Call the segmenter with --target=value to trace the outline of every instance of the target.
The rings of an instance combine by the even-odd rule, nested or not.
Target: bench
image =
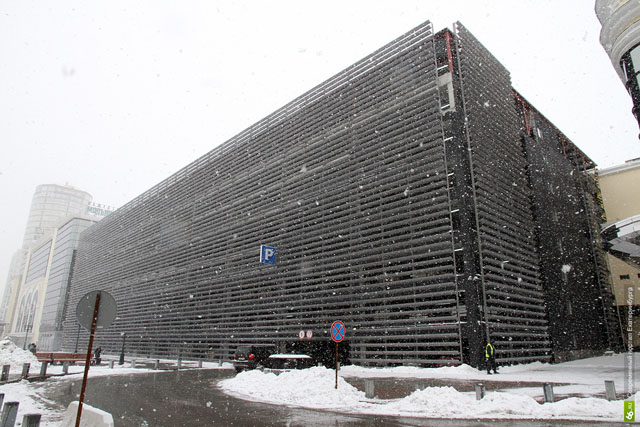
[[[51,352],[37,352],[35,354],[39,362],[48,362],[53,365],[58,364],[62,364],[65,362],[69,362],[70,364],[74,364],[78,362],[86,362],[86,353],[73,353]]]

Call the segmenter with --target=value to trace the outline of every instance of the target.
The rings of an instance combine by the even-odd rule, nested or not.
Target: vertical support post
[[[10,369],[10,365],[3,365],[2,369],[2,373],[0,379],[2,381],[8,381],[9,377]]]
[[[611,401],[616,399],[615,383],[611,380],[605,380],[605,384],[606,396],[607,400]]]
[[[41,419],[41,414],[25,414],[23,418],[22,425],[22,427],[39,427]]]
[[[47,370],[48,366],[48,362],[44,361],[46,362],[42,362],[39,375],[41,377],[45,377],[46,375]]]
[[[544,397],[545,403],[550,403],[554,402],[554,398],[553,387],[551,384],[545,383],[544,382],[543,387]]]
[[[338,354],[338,342],[336,342],[335,345],[335,389],[338,389],[338,371],[339,367]]]
[[[475,385],[476,399],[476,400],[480,400],[483,398],[484,398],[486,390],[485,385],[481,383]]]
[[[21,378],[24,379],[28,378],[30,367],[30,363],[23,363],[22,373],[21,374]]]
[[[374,398],[375,394],[374,380],[370,379],[366,379],[364,380],[365,388],[365,397],[370,399]]]
[[[4,404],[2,412],[0,416],[0,427],[13,427],[15,423],[17,417],[19,402],[13,402],[7,402]]]
[[[96,296],[95,304],[90,333],[89,342],[87,353],[85,361],[85,366],[81,391],[78,403],[78,408],[75,427],[79,427],[81,418],[83,403],[88,375],[89,370],[91,361],[91,354],[94,338],[95,332],[99,311],[100,301],[101,297],[101,293],[99,291]]]

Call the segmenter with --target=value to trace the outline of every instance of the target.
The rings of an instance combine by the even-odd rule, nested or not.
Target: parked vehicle
[[[246,369],[252,369],[261,368],[266,366],[266,362],[271,354],[275,353],[276,349],[276,346],[271,344],[257,344],[255,345],[242,345],[237,347],[233,356],[233,364],[236,371],[240,372]]]
[[[302,369],[310,368],[314,366],[314,362],[311,356],[303,354],[273,354],[268,357],[266,364],[266,367],[273,369],[279,370]]]

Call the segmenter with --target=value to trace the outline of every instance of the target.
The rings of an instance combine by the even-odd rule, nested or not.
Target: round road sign
[[[306,333],[306,337],[307,339],[311,339],[313,336],[313,331],[311,330],[307,330]]]
[[[300,330],[298,334],[299,339],[303,340],[305,336],[305,332],[304,330]]]
[[[100,301],[96,326],[96,328],[104,328],[110,326],[115,319],[117,311],[115,299],[110,294],[105,291],[91,291],[83,296],[79,301],[76,307],[76,316],[79,324],[89,331],[91,331],[91,326],[93,318],[97,294],[100,293]]]
[[[331,327],[331,337],[334,342],[340,342],[344,339],[346,332],[345,326],[344,325],[342,321],[334,321]]]

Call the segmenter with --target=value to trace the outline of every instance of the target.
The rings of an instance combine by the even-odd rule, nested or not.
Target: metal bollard
[[[221,367],[222,367],[223,363],[223,361],[222,357],[220,357],[218,362],[218,366]]]
[[[10,369],[10,365],[3,365],[2,370],[2,375],[1,373],[0,381],[8,381]]]
[[[549,403],[554,402],[554,398],[553,387],[551,384],[545,383],[543,386],[544,397],[545,403]]]
[[[42,362],[40,370],[40,372],[39,376],[41,377],[45,377],[46,375],[47,370],[48,366],[48,362]]]
[[[6,402],[3,407],[2,412],[0,416],[0,427],[13,427],[16,421],[19,404],[19,402]]]
[[[133,359],[131,361],[131,368],[136,368],[136,361],[137,360]]]
[[[615,400],[616,400],[616,396],[615,385],[614,381],[610,380],[605,380],[606,399],[610,401]]]
[[[25,414],[23,418],[22,425],[22,427],[39,427],[41,419],[41,414]]]
[[[109,369],[113,369],[114,367],[114,362],[115,361],[111,360],[109,362]]]
[[[182,360],[180,357],[177,361],[177,368],[180,369],[181,369],[182,365]]]
[[[202,368],[203,367],[203,363],[202,360],[199,360],[198,363],[198,368]]]
[[[68,361],[64,361],[66,362],[63,362],[63,373],[64,375],[68,374],[69,368],[70,365]]]
[[[375,392],[374,381],[371,379],[366,379],[364,380],[365,390],[365,397],[370,399],[374,398]]]
[[[483,398],[484,398],[486,390],[485,385],[481,383],[475,385],[476,399],[476,400],[480,400]]]
[[[160,360],[158,359],[156,359],[154,364],[154,368],[155,370],[159,370],[160,368]]]
[[[23,363],[23,367],[21,375],[21,378],[24,379],[28,378],[30,367],[30,363]]]

